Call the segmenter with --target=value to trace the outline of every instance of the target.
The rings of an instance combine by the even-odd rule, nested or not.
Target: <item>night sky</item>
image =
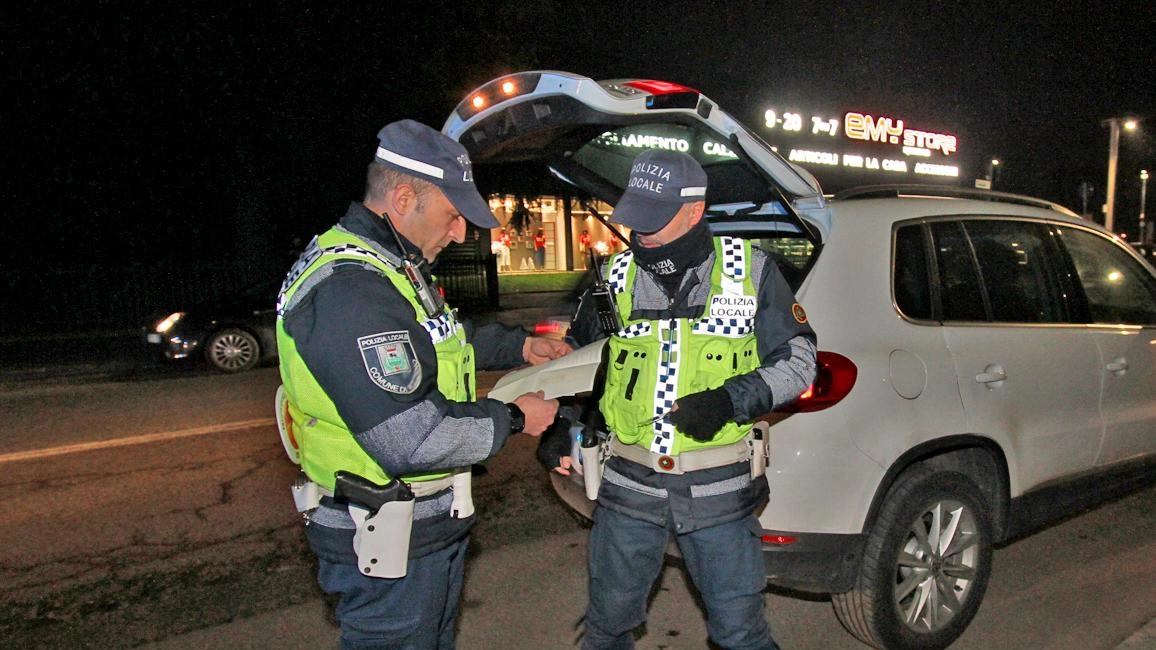
[[[1046,3],[1004,4],[872,3],[580,2],[510,0],[472,3],[379,2],[356,6],[345,3],[208,3],[130,2],[43,3],[34,8],[6,9],[0,46],[6,70],[4,115],[9,231],[14,237],[4,263],[118,263],[140,259],[217,260],[238,255],[277,255],[333,222],[350,199],[359,199],[378,128],[390,121],[410,116],[440,128],[451,108],[471,89],[500,74],[525,69],[561,69],[597,78],[641,77],[678,82],[698,89],[756,130],[766,105],[793,102],[828,111],[854,110],[904,116],[924,128],[958,135],[962,185],[970,185],[992,155],[1004,160],[996,189],[1037,195],[1079,210],[1078,182],[1091,181],[1095,213],[1104,199],[1108,141],[1105,117],[1132,115],[1151,120],[1121,139],[1117,225],[1133,227],[1139,208],[1139,168],[1156,169],[1156,8],[1150,3],[1087,3],[1049,12]]]

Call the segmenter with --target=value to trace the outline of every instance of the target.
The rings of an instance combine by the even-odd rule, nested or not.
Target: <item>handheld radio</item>
[[[383,213],[381,218],[386,223],[398,246],[399,251],[403,257],[401,265],[402,269],[418,297],[421,304],[428,317],[435,318],[445,310],[445,301],[440,288],[435,280],[426,278],[423,268],[428,262],[407,251],[387,212]]]
[[[601,267],[592,249],[588,249],[594,274],[594,282],[591,289],[591,294],[601,327],[607,335],[611,335],[621,330],[622,326],[612,288],[604,279],[601,272]]]
[[[402,267],[428,316],[432,318],[441,314],[445,307],[445,301],[441,293],[440,288],[435,281],[427,281],[425,276],[420,267],[425,263],[422,259],[414,263],[410,254],[402,261]]]

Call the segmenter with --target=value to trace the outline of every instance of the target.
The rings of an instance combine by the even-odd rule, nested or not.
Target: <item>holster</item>
[[[472,498],[472,473],[469,467],[453,474],[452,491],[453,500],[451,507],[451,518],[464,519],[474,514],[475,510]]]
[[[579,450],[581,458],[581,471],[587,498],[592,501],[596,501],[603,475],[603,464],[606,458],[604,447],[600,442],[594,428],[587,427],[584,432]]]
[[[348,511],[356,526],[353,543],[360,571],[365,575],[378,578],[400,578],[406,576],[415,499],[408,485],[395,478],[382,487],[356,475],[339,471],[336,475],[333,501],[347,504]]]
[[[376,513],[370,515],[368,510],[352,503],[347,504],[348,510],[356,525],[353,542],[359,568],[364,575],[379,578],[402,578],[407,572],[409,542],[413,519],[414,499],[404,501],[395,501],[384,504]]]
[[[765,422],[760,421],[755,423],[751,431],[750,443],[751,447],[750,470],[750,475],[752,479],[757,479],[765,474],[768,455],[769,433],[769,425]]]
[[[291,490],[298,513],[305,513],[317,507],[318,507],[322,495],[320,487],[317,483],[308,479],[304,472],[300,472],[291,487]]]

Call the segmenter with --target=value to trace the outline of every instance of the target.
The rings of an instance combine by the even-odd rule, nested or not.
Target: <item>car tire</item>
[[[213,333],[205,342],[204,352],[206,360],[216,370],[227,373],[235,373],[245,371],[255,367],[260,359],[260,347],[256,338],[250,333],[238,328],[226,328]]]
[[[831,595],[836,615],[846,629],[864,643],[889,650],[938,650],[946,647],[962,633],[977,612],[990,577],[993,538],[990,511],[977,485],[962,473],[916,468],[901,475],[889,492],[868,537],[856,585],[850,592]]]

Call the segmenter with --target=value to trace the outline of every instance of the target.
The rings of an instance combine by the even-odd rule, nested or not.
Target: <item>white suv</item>
[[[618,198],[637,145],[683,149],[698,158],[709,175],[708,211],[714,231],[748,237],[774,254],[818,333],[820,372],[812,390],[787,411],[770,414],[769,502],[761,514],[768,581],[784,587],[831,593],[839,619],[858,639],[881,648],[943,648],[958,637],[977,611],[989,578],[993,545],[1140,484],[1156,464],[1156,272],[1119,239],[1059,206],[1026,197],[945,188],[875,187],[824,198],[812,177],[786,162],[711,101],[691,89],[649,81],[600,82],[559,72],[533,72],[497,79],[468,96],[443,129],[470,149],[475,163],[519,170],[526,164],[545,165],[557,177],[610,204]],[[497,398],[539,388],[579,403],[595,392],[600,343],[557,362],[511,373],[490,393]],[[558,493],[581,513],[593,509],[578,483],[554,476]]]

